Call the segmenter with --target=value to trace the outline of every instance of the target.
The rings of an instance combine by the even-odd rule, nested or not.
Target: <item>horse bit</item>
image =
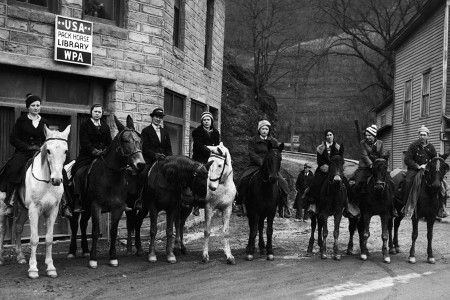
[[[210,179],[212,178],[208,179],[213,182],[218,181],[220,181],[224,173],[224,171],[226,167],[227,163],[226,160],[226,156],[223,156],[215,153],[211,153],[211,156],[224,160],[224,162],[222,170],[219,177],[214,179]]]
[[[46,180],[37,178],[34,173],[33,170],[34,163],[34,159],[38,154],[38,152],[34,155],[33,160],[31,166],[31,173],[33,177],[34,178],[38,181],[46,183],[50,183],[50,180]],[[47,138],[44,143],[48,142],[46,141],[56,140],[63,141],[67,143],[68,143],[68,141],[67,139],[57,138]],[[47,163],[49,167],[50,170],[50,165],[47,159]]]

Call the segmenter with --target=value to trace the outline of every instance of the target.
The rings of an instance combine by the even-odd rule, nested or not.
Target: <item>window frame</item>
[[[381,128],[386,125],[387,125],[387,120],[386,113],[382,113],[381,115],[380,113],[380,128]]]
[[[430,104],[431,88],[430,83],[431,85],[431,70],[428,70],[422,74],[421,96],[420,109],[420,114],[421,118],[425,118],[429,117],[430,113]],[[428,87],[428,91],[424,91],[425,87]],[[427,76],[427,83],[425,86],[425,82]]]
[[[404,86],[404,95],[403,114],[403,123],[407,123],[411,121],[412,110],[413,94],[413,83],[412,79],[408,79],[410,80],[405,81]],[[410,88],[409,86],[410,92],[410,97],[411,98],[407,99],[407,92],[408,84],[410,84]],[[408,103],[409,105],[409,111],[408,108]]]
[[[204,68],[211,70],[212,68],[212,52],[213,48],[212,45],[213,41],[214,21],[214,13],[215,1],[213,0],[207,0],[206,3],[206,10],[205,33],[204,56]]]
[[[85,9],[87,0],[83,0],[82,5],[82,19],[87,20],[92,22],[101,23],[114,26],[123,27],[124,27],[124,17],[126,13],[125,9],[126,9],[124,2],[126,1],[114,0],[113,0],[114,2],[113,6],[115,11],[114,14],[114,20],[98,17],[86,14]]]
[[[165,115],[164,120],[164,124],[169,123],[173,125],[181,127],[181,139],[178,144],[178,148],[177,151],[181,154],[183,154],[184,136],[184,132],[186,113],[186,96],[175,92],[169,89],[165,88],[164,91],[164,111]],[[166,95],[170,95],[172,101],[176,97],[180,98],[182,102],[182,111],[181,116],[174,115],[168,108],[166,101],[167,100]],[[172,152],[176,153],[174,148],[172,147]],[[171,137],[171,142],[173,147],[173,141]]]
[[[47,0],[47,4],[46,6],[36,5],[38,4],[33,4],[16,0],[7,0],[7,4],[9,5],[20,6],[31,9],[36,10],[42,11],[46,11],[54,14],[58,14],[59,12],[59,2],[61,1],[55,0]],[[27,1],[31,1],[29,0],[24,0]]]

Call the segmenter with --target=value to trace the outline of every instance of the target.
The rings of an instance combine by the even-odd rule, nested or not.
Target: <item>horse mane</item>
[[[41,153],[41,165],[43,166],[45,166],[43,165],[47,163],[47,145],[45,142],[41,148],[40,155]]]
[[[161,167],[162,174],[168,182],[180,189],[187,187],[192,180],[193,173],[199,169],[200,163],[193,160],[188,157],[180,155],[174,156],[169,156],[165,158]]]

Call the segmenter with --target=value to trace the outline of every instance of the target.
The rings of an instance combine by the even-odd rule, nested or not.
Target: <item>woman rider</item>
[[[20,116],[16,121],[9,138],[10,144],[15,147],[14,156],[8,160],[4,166],[0,170],[0,191],[7,193],[6,198],[3,200],[6,205],[5,215],[8,217],[13,217],[13,205],[18,196],[17,190],[25,175],[25,166],[28,160],[32,158],[39,151],[45,140],[44,125],[48,126],[48,122],[40,116],[41,102],[41,98],[30,93],[26,95],[25,105],[28,110],[28,114]],[[63,217],[72,215],[63,196],[61,205]]]
[[[202,113],[201,118],[201,124],[197,128],[193,130],[192,134],[193,140],[193,154],[192,159],[201,163],[206,164],[208,161],[210,154],[210,150],[205,146],[215,146],[219,145],[220,141],[220,134],[218,130],[213,126],[214,119],[211,113],[206,111]],[[194,211],[194,215],[199,216],[199,206],[195,206]]]
[[[103,108],[101,104],[95,104],[90,108],[91,117],[81,124],[79,133],[80,143],[80,148],[79,155],[71,170],[74,186],[74,212],[82,212],[83,210],[80,196],[81,194],[81,188],[84,183],[85,173],[92,162],[97,158],[102,156],[105,150],[109,147],[112,142],[110,127],[104,121],[100,120],[103,115]]]
[[[236,200],[237,213],[240,217],[246,215],[243,204],[245,204],[245,196],[249,180],[254,173],[261,167],[268,150],[268,145],[271,144],[273,149],[274,148],[278,147],[278,141],[274,138],[270,136],[270,129],[271,125],[269,121],[265,120],[261,120],[258,124],[258,135],[249,140],[248,147],[250,161],[250,165],[243,171],[237,181],[238,192]],[[283,209],[284,211],[284,217],[289,218],[290,214],[287,201],[287,197],[289,190],[287,182],[279,173],[278,175],[281,192],[281,202],[279,206],[279,211],[280,217],[283,217]]]

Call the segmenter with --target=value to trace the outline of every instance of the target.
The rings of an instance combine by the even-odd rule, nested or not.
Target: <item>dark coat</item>
[[[202,125],[201,125],[194,129],[192,133],[193,141],[193,152],[192,159],[196,161],[200,162],[204,164],[208,161],[210,154],[210,150],[205,146],[215,146],[219,145],[220,141],[220,134],[218,130],[212,127],[212,131],[208,132],[204,129]]]
[[[256,166],[260,167],[261,166],[268,151],[269,144],[273,144],[272,145],[273,148],[278,147],[278,142],[275,138],[271,137],[269,137],[265,140],[260,138],[260,136],[258,135],[249,140],[248,144],[248,148],[250,161],[250,166]]]
[[[156,160],[155,156],[157,153],[162,154],[166,156],[172,156],[172,151],[170,138],[168,132],[164,128],[160,128],[161,140],[160,142],[155,130],[152,125],[150,125],[143,129],[141,134],[142,138],[142,150],[143,156],[146,162],[146,163],[153,164]]]
[[[405,155],[404,161],[408,169],[415,170],[419,170],[419,166],[427,163],[437,156],[437,153],[434,146],[430,143],[428,143],[423,147],[418,140],[412,143],[411,143]]]
[[[76,161],[71,170],[72,175],[75,175],[77,171],[81,168],[90,164],[96,157],[93,152],[96,150],[102,151],[107,149],[110,145],[112,143],[111,132],[110,128],[105,122],[101,121],[101,126],[99,127],[95,126],[91,119],[88,119],[81,124],[79,133],[80,141],[80,148],[79,155],[76,160]]]
[[[27,115],[23,115],[17,119],[9,138],[10,144],[15,147],[14,156],[10,158],[0,170],[0,190],[5,191],[6,187],[9,183],[16,184],[20,183],[24,174],[24,167],[27,161],[34,156],[36,150],[29,148],[32,146],[42,146],[45,141],[44,125],[48,126],[48,122],[42,117],[36,129],[32,124],[32,122]]]
[[[293,207],[295,209],[300,210],[304,208],[305,204],[302,198],[301,197],[305,190],[312,185],[314,178],[314,173],[310,170],[309,169],[305,175],[305,170],[301,170],[297,178],[296,184],[296,188],[297,192]]]

